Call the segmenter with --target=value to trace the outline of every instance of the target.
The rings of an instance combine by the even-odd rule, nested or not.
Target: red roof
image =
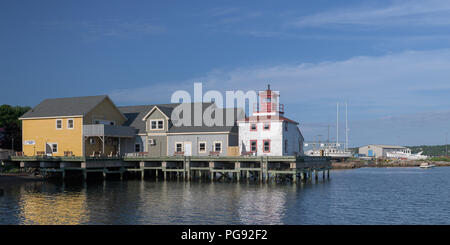
[[[268,115],[270,116],[254,116],[248,117],[242,120],[239,120],[239,122],[254,122],[271,121],[285,121],[297,124],[299,124],[299,123],[293,120],[287,118],[283,116],[272,116]]]

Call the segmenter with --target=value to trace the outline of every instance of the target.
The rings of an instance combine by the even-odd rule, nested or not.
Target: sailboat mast
[[[339,103],[337,103],[337,118],[336,125],[337,123],[336,128],[336,147],[338,146],[339,142]]]
[[[345,150],[349,149],[348,148],[348,114],[347,101],[346,104],[346,141]]]

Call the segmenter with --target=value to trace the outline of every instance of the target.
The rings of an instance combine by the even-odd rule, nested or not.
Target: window
[[[178,152],[179,153],[183,151],[183,143],[177,143],[176,142],[175,147],[176,152]]]
[[[56,129],[62,129],[62,120],[61,119],[57,119],[56,122]]]
[[[160,130],[164,128],[164,120],[151,120],[150,123],[150,129],[153,130]]]
[[[53,143],[51,144],[52,152],[53,153],[57,153],[58,151],[58,144],[57,143]]]
[[[250,151],[253,152],[257,152],[257,140],[250,140]]]
[[[264,123],[264,130],[266,131],[270,130],[270,123]]]
[[[95,138],[89,138],[89,142],[91,145],[95,144]]]
[[[222,152],[222,142],[214,142],[214,151],[217,152]]]
[[[72,119],[68,119],[67,129],[68,128],[69,129],[73,129],[74,127],[74,120]]]
[[[205,153],[206,151],[206,142],[199,142],[199,153]]]
[[[136,143],[135,146],[135,152],[141,152],[141,145],[138,143]]]
[[[284,149],[285,147],[285,153],[289,152],[288,151],[287,147],[288,149],[288,140],[285,140],[284,144],[285,143]]]
[[[270,153],[270,140],[263,140],[263,152],[268,153]]]
[[[253,122],[250,126],[250,131],[257,131],[257,125],[254,123]]]
[[[97,124],[110,125],[115,125],[115,122],[113,121],[106,120],[94,119],[93,122],[93,124]]]

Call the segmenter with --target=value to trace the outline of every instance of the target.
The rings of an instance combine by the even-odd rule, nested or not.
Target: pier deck
[[[63,179],[66,175],[66,171],[81,171],[83,179],[87,179],[87,174],[93,172],[101,172],[105,178],[107,174],[120,174],[121,178],[125,172],[136,173],[141,173],[142,180],[147,175],[158,178],[162,173],[164,180],[175,177],[182,178],[187,181],[197,178],[206,178],[212,181],[226,178],[239,180],[244,179],[251,180],[267,181],[271,178],[284,177],[289,179],[297,183],[297,179],[306,180],[311,179],[314,173],[316,180],[321,172],[323,177],[329,177],[331,166],[330,158],[324,157],[320,157],[272,156],[228,156],[224,157],[212,156],[175,156],[161,157],[143,156],[121,157],[59,157],[37,156],[12,156],[9,160],[10,164],[15,164],[22,168],[32,167],[33,168],[39,168],[42,173],[60,173]]]

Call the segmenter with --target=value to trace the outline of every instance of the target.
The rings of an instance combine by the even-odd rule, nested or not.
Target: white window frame
[[[67,129],[72,129],[70,130],[74,129],[74,119],[67,119]],[[72,127],[69,127],[70,123],[69,125],[69,122],[72,121]]]
[[[154,120],[149,120],[149,129],[152,130],[164,130],[164,120],[162,119],[152,119]],[[156,128],[152,128],[152,122],[156,122]],[[159,128],[159,122],[162,122],[162,128]]]
[[[205,141],[199,141],[198,144],[198,152],[201,153],[206,153],[207,151],[207,142]],[[201,150],[200,148],[200,144],[205,144],[204,150]]]
[[[175,142],[175,146],[174,151],[175,152],[177,153],[184,152],[184,142]],[[177,151],[177,144],[181,144],[181,151]]]
[[[55,126],[57,130],[62,130],[63,128],[63,120],[61,119],[56,119],[55,122]],[[62,127],[58,128],[58,121],[62,123],[60,124],[61,126]]]
[[[49,144],[51,148],[51,153],[53,154],[58,153],[59,149],[59,147],[58,143],[48,142],[47,141],[48,146]],[[54,151],[53,145],[56,145],[56,151]]]
[[[213,148],[215,153],[216,151],[216,143],[220,143],[220,148],[221,148],[219,152],[222,153],[223,151],[223,145],[222,141],[214,141],[213,144]]]

